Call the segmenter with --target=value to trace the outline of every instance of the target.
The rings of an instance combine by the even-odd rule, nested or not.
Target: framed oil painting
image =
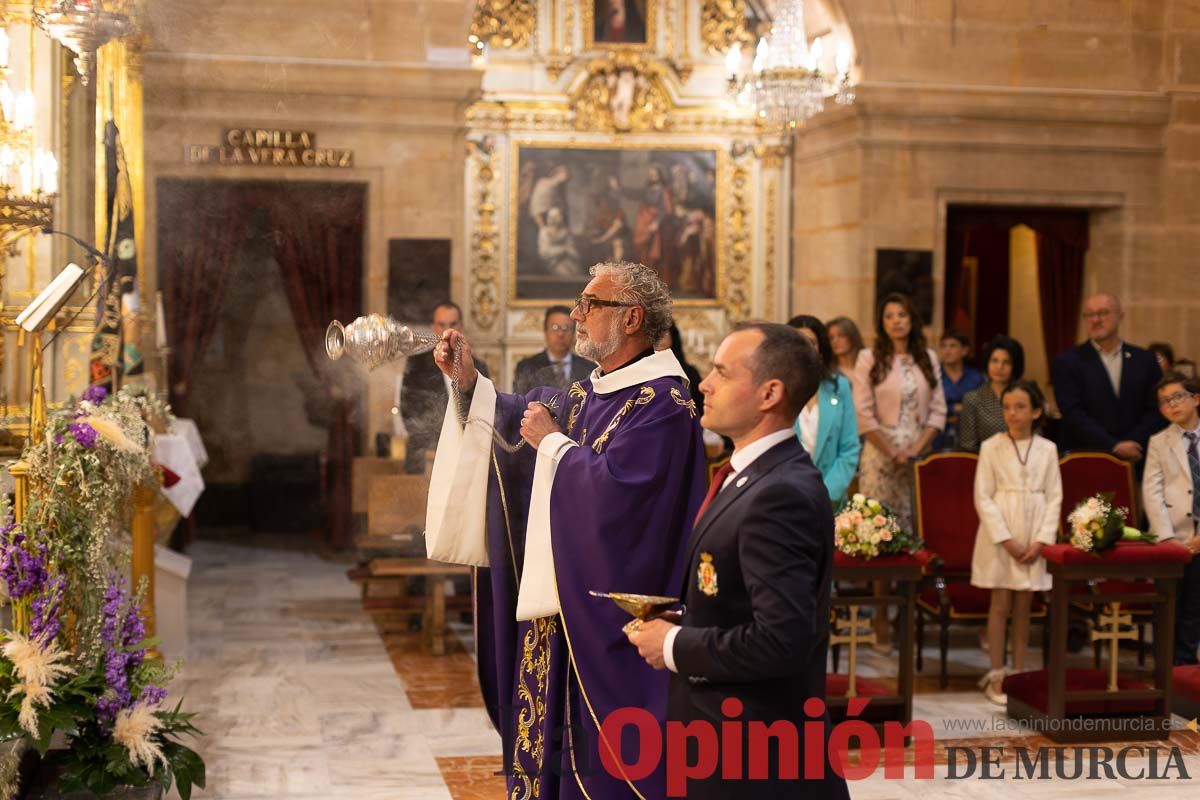
[[[583,27],[586,49],[650,49],[655,41],[656,0],[583,0]]]
[[[718,189],[724,154],[713,148],[647,147],[613,148],[522,143],[514,145],[509,210],[510,302],[530,305],[575,299],[589,279],[589,266],[602,261],[635,261],[654,268],[665,279],[677,303],[710,304],[720,300],[722,227]]]

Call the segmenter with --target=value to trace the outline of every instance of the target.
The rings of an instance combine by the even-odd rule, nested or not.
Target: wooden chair
[[[424,556],[423,536],[428,482],[426,476],[403,474],[403,463],[382,459],[356,459],[354,493],[366,519],[365,530],[361,530],[355,540],[360,565],[348,571],[350,579],[360,585],[364,609],[422,609],[420,595],[410,599],[410,584],[419,589],[419,580],[407,575],[377,575],[368,566],[373,559]],[[414,614],[412,621],[414,628],[420,621]]]
[[[1063,493],[1060,527],[1064,541],[1070,538],[1069,515],[1079,503],[1098,493],[1111,492],[1116,505],[1128,510],[1128,521],[1136,524],[1138,512],[1133,469],[1131,464],[1105,452],[1072,452],[1060,459]],[[1155,591],[1152,583],[1140,580],[1104,580],[1092,587],[1080,587],[1073,598],[1072,607],[1086,615],[1095,624],[1096,615],[1103,609],[1088,596],[1096,591],[1122,594],[1149,593]],[[1131,614],[1137,631],[1137,653],[1139,666],[1145,666],[1145,634],[1147,626],[1151,624],[1153,609],[1149,603],[1122,604],[1122,610]],[[1094,663],[1099,667],[1101,655],[1100,641],[1094,643]]]
[[[924,627],[927,619],[939,626],[939,687],[945,689],[948,684],[947,660],[949,645],[949,625],[954,624],[973,626],[986,625],[991,595],[990,590],[971,586],[969,582],[974,544],[979,522],[974,503],[974,483],[978,456],[972,453],[940,452],[925,457],[914,464],[914,508],[917,533],[924,541],[925,549],[932,554],[922,588],[917,597],[917,671],[923,668]],[[1043,644],[1047,633],[1044,623],[1046,615],[1045,603],[1035,594],[1030,618],[1043,622]]]
[[[371,561],[368,568],[372,578],[406,579],[412,577],[423,577],[425,581],[424,599],[425,603],[422,628],[424,636],[424,645],[433,656],[445,655],[446,604],[446,579],[456,576],[470,576],[471,567],[439,562],[423,558],[376,558]]]

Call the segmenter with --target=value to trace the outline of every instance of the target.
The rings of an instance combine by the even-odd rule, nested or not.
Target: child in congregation
[[[1200,524],[1200,382],[1177,372],[1169,372],[1157,385],[1156,392],[1160,412],[1172,424],[1149,439],[1143,482],[1143,499],[1151,530],[1160,541],[1177,540],[1194,554],[1200,554],[1200,536],[1196,533]],[[1177,666],[1197,664],[1200,645],[1200,558],[1193,557],[1178,585],[1174,662]]]
[[[1011,612],[1013,671],[1023,671],[1027,649],[1033,594],[1051,588],[1051,580],[1040,550],[1056,541],[1062,498],[1062,486],[1056,445],[1036,433],[1044,414],[1045,400],[1036,382],[1020,380],[1004,389],[1001,399],[1006,430],[985,440],[980,449],[974,488],[975,505],[980,521],[973,552],[970,585],[991,590],[987,637],[991,668],[978,683],[990,702],[1003,706],[1007,700],[1001,686],[1007,673],[1005,635]]]

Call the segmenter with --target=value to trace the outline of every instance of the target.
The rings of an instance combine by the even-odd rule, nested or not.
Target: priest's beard
[[[609,358],[619,349],[621,320],[620,315],[615,315],[606,338],[603,342],[594,340],[588,327],[577,325],[577,332],[578,336],[575,346],[575,353],[584,358],[599,363]]]

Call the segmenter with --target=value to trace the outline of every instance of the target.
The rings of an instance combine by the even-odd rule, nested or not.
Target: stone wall
[[[844,5],[859,54],[862,81],[856,106],[823,113],[798,137],[794,174],[794,306],[848,314],[870,325],[876,248],[932,249],[938,298],[944,284],[946,207],[953,203],[1056,206],[1090,209],[1091,237],[1085,289],[1119,292],[1129,313],[1123,333],[1132,342],[1170,341],[1182,355],[1200,356],[1200,293],[1194,288],[1194,257],[1200,237],[1200,5],[1188,0],[925,3],[870,0]]]
[[[353,4],[300,0],[159,0],[148,5],[149,49],[145,59],[145,97],[148,264],[155,264],[155,180],[160,177],[248,180],[352,180],[367,183],[365,310],[386,312],[387,239],[411,237],[451,239],[453,275],[462,274],[463,107],[476,95],[480,78],[467,58],[468,4],[462,0],[371,1]],[[319,145],[354,150],[354,167],[349,169],[197,165],[185,163],[186,145],[218,143],[224,129],[237,127],[313,131]],[[381,369],[369,386],[364,435],[390,428],[391,382]],[[155,277],[151,268],[148,276],[150,297]],[[456,277],[452,292],[462,291]]]

